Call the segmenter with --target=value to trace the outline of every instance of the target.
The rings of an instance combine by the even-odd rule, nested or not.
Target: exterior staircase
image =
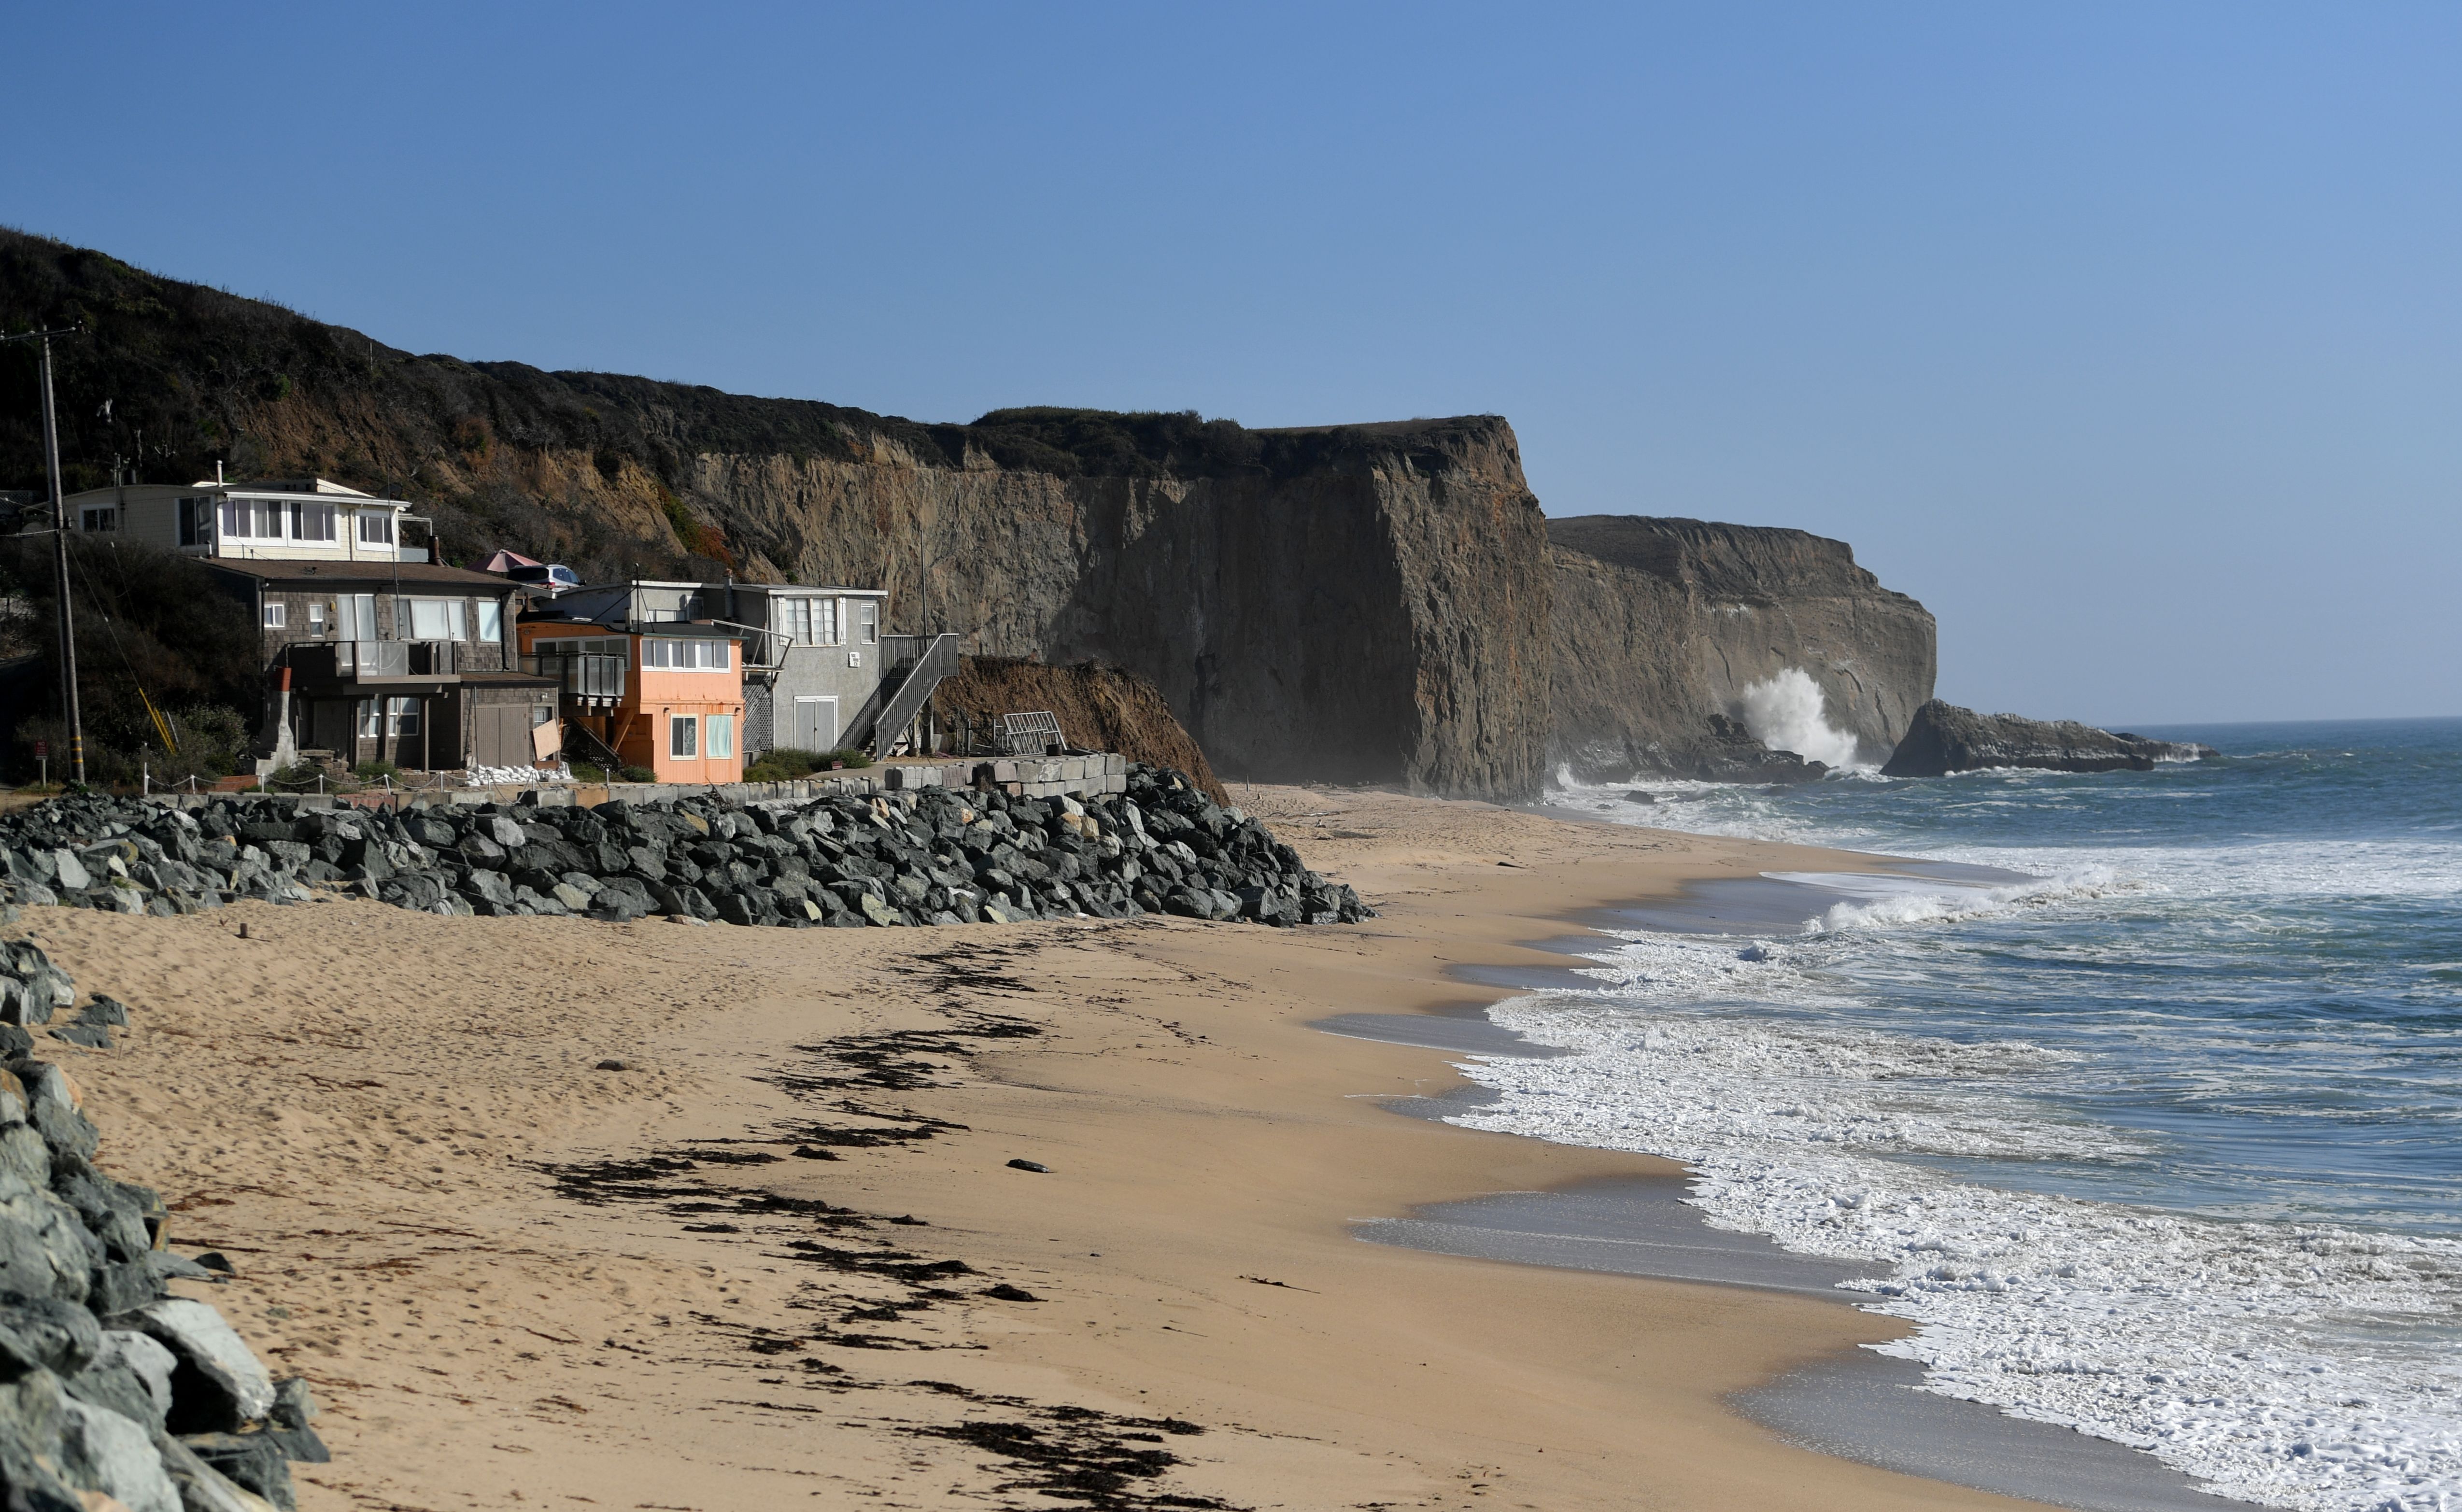
[[[888,664],[880,691],[879,712],[868,733],[871,753],[881,757],[926,704],[939,682],[960,670],[959,635],[943,633],[934,636],[882,636],[882,654]]]

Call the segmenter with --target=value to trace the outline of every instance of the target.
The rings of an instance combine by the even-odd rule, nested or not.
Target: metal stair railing
[[[928,637],[884,637],[884,641],[909,641],[913,648],[898,647],[885,679],[882,708],[870,732],[874,756],[883,755],[901,730],[920,712],[939,682],[960,670],[959,636],[953,632]]]

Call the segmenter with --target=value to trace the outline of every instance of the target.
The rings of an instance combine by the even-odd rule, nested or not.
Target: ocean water
[[[1566,782],[1550,800],[1624,823],[1841,846],[1930,863],[1844,875],[1777,875],[1704,888],[1682,908],[1638,912],[1594,954],[1587,986],[1513,999],[1490,1017],[1570,1056],[1478,1059],[1467,1069],[1500,1100],[1455,1122],[1687,1159],[1698,1173],[1691,1197],[1715,1225],[1768,1234],[1789,1248],[1886,1268],[1857,1301],[1920,1325],[1894,1351],[1922,1362],[1929,1388],[2146,1448],[2224,1496],[2300,1509],[2462,1509],[2462,720],[2154,728],[2141,732],[2215,745],[2222,759],[2135,773],[1987,772],[1906,782],[1850,773],[1795,790],[1641,782],[1652,806]]]

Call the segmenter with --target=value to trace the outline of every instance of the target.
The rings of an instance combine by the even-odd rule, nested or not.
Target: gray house
[[[826,752],[866,741],[880,710],[881,690],[895,656],[912,637],[885,637],[881,631],[885,595],[881,591],[773,584],[731,584],[704,589],[722,603],[712,615],[762,634],[745,640],[745,742],[747,754],[782,747]]]

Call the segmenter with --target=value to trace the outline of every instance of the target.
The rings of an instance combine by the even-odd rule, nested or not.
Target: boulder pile
[[[309,1423],[316,1409],[304,1380],[276,1381],[211,1305],[168,1294],[167,1279],[214,1280],[212,1268],[166,1250],[166,1208],[154,1191],[113,1179],[93,1166],[99,1133],[81,1112],[79,1088],[61,1067],[33,1058],[33,1029],[76,1004],[73,983],[34,944],[0,940],[0,1501],[25,1512],[264,1512],[295,1508],[290,1461],[324,1462],[330,1456]],[[74,1025],[49,1031],[68,1044],[94,1044],[72,1030],[128,1023],[126,1005],[97,997]]]
[[[1175,771],[1134,766],[1122,794],[1035,799],[952,788],[745,806],[715,797],[578,808],[528,804],[376,810],[235,797],[188,810],[130,799],[70,797],[0,818],[0,883],[11,899],[166,915],[213,908],[241,896],[297,902],[334,888],[421,911],[485,915],[577,915],[622,921],[654,913],[743,925],[810,926],[921,925],[1163,913],[1209,920],[1247,919],[1282,926],[1349,922],[1373,917],[1350,887],[1316,875],[1258,821],[1215,802]]]

